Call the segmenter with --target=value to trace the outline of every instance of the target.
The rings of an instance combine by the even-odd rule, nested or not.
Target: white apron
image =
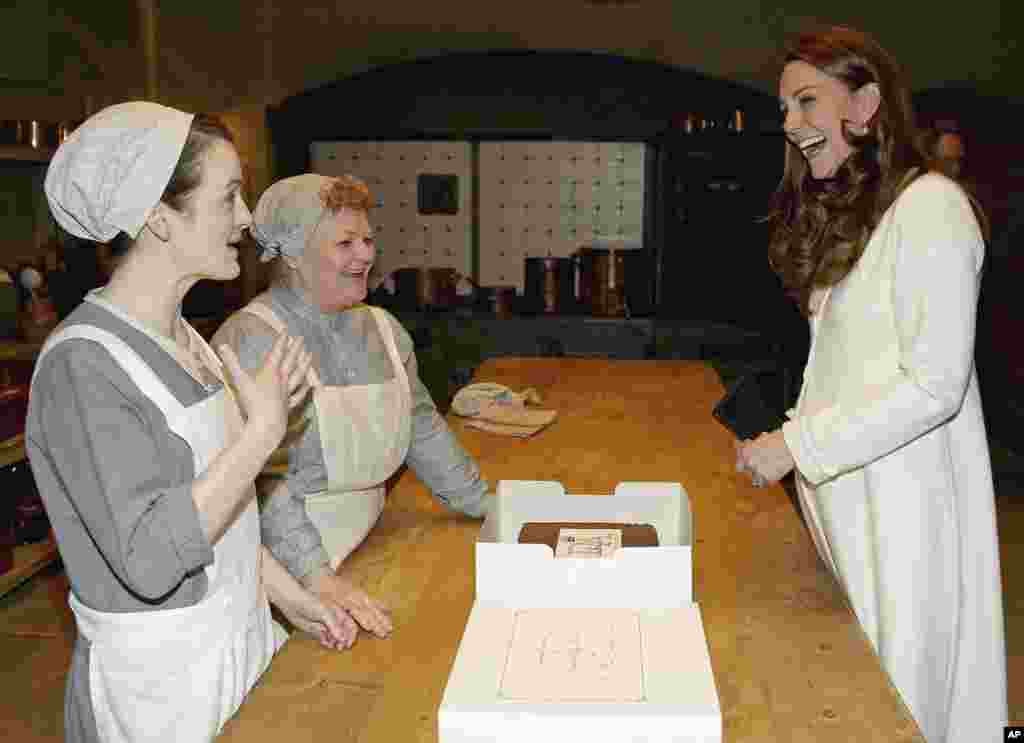
[[[843,586],[859,622],[929,743],[974,743],[1006,722],[1006,664],[993,489],[976,373],[972,370],[961,408],[955,416],[892,452],[814,486],[796,472],[799,501],[820,555]],[[856,408],[861,396],[892,378],[892,368],[898,363],[892,266],[903,245],[891,211],[883,219],[854,270],[825,294],[812,320],[813,339],[795,416],[809,416],[838,404]],[[933,364],[961,362],[938,355]],[[943,355],[947,349],[936,346],[932,354]],[[859,446],[855,432],[850,447]]]
[[[410,384],[395,343],[389,319],[384,311],[375,307],[366,307],[374,319],[394,369],[394,379],[377,384],[338,386],[324,386],[314,369],[310,368],[310,379],[328,485],[325,491],[306,495],[305,502],[307,513],[319,531],[334,570],[362,542],[379,518],[384,506],[386,481],[403,463],[409,451],[412,423],[412,404]],[[271,309],[261,302],[255,301],[242,310],[259,317],[278,333],[286,332],[286,327]]]
[[[213,740],[267,667],[284,638],[274,626],[262,581],[259,521],[255,493],[249,503],[214,546],[214,563],[205,569],[209,585],[208,595],[194,606],[165,610],[117,613],[96,611],[82,604],[71,591],[68,598],[80,633],[90,642],[89,681],[91,700],[100,739],[106,743],[128,743],[135,741],[169,743]],[[102,344],[146,396],[165,414],[168,427],[188,443],[193,453],[196,477],[202,474],[238,431],[242,419],[226,384],[215,395],[189,407],[182,406],[142,358],[116,335],[92,326],[76,324],[50,337],[39,355],[39,360],[60,341],[73,338],[89,339]],[[224,381],[217,358],[194,329],[186,323],[193,340],[199,343],[208,365]]]

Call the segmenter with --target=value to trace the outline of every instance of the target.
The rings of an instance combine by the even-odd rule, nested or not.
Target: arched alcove
[[[473,141],[530,139],[581,141],[641,141],[651,145],[646,177],[645,244],[655,251],[660,275],[667,273],[666,290],[658,293],[663,316],[729,323],[763,330],[788,309],[764,258],[764,234],[755,220],[767,210],[767,198],[778,179],[782,158],[777,99],[762,91],[687,69],[615,55],[573,51],[461,52],[384,66],[290,97],[267,112],[278,178],[309,170],[311,142],[361,140],[381,141],[431,139]],[[704,130],[686,135],[683,125],[689,114],[708,123]],[[730,129],[737,110],[742,111],[743,133]]]
[[[737,108],[743,109],[748,128],[771,128],[777,124],[777,104],[772,96],[730,81],[710,78],[695,71],[615,55],[572,51],[506,51],[455,53],[380,67],[289,98],[268,113],[279,176],[295,174],[307,168],[309,143],[316,140],[358,139],[454,138],[458,139],[529,138],[650,141],[664,134],[680,116],[690,112],[725,122]]]

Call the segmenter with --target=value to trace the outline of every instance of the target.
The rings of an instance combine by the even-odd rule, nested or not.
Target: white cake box
[[[688,497],[679,483],[621,482],[610,496],[569,496],[558,482],[500,481],[494,506],[484,523],[476,547],[476,596],[438,712],[439,743],[538,743],[583,740],[593,743],[719,743],[722,738],[721,713],[700,613],[692,595],[692,529]],[[519,531],[526,522],[606,522],[652,524],[658,532],[658,547],[620,547],[608,558],[557,557],[547,544],[517,544]]]

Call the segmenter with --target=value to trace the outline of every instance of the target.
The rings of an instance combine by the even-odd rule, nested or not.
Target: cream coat
[[[782,432],[796,462],[801,504],[820,552],[847,592],[863,628],[929,743],[971,743],[996,734],[1007,718],[1005,642],[993,484],[978,385],[973,362],[976,308],[985,245],[965,195],[944,176],[927,174],[910,185],[887,212],[854,270],[828,293],[813,323],[813,340],[800,400]]]

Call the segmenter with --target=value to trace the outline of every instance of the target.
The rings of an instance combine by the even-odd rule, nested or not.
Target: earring
[[[865,136],[869,130],[866,124],[851,124],[847,125],[850,132],[856,136]]]

